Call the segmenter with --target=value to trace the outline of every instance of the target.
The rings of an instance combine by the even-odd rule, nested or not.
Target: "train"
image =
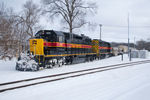
[[[73,64],[85,62],[92,61],[96,59],[101,59],[112,56],[112,48],[110,43],[108,42],[97,39],[92,39],[87,36],[86,36],[83,34],[79,35],[77,34],[59,31],[51,30],[41,30],[37,32],[33,38],[29,39],[29,50],[28,55],[22,54],[21,54],[16,63],[16,70],[25,71],[29,71],[27,70],[33,71],[37,71],[44,68],[52,68],[56,66],[60,67],[61,66],[65,64]]]

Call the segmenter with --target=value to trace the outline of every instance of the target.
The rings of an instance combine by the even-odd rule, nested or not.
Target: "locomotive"
[[[92,40],[92,39],[82,34],[81,35],[73,34],[65,32],[50,30],[40,30],[35,34],[34,38],[30,39],[29,42],[29,55],[25,56],[26,55],[21,55],[19,58],[19,59],[16,64],[16,69],[21,71],[24,70],[24,71],[29,70],[36,71],[42,68],[51,68],[57,65],[57,66],[61,66],[65,64],[72,64],[84,62],[88,61],[92,61],[96,59],[100,59],[111,56],[112,55],[111,52],[112,49],[110,43],[101,40],[95,39]]]

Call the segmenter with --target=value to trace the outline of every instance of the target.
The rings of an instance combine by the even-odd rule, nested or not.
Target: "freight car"
[[[64,64],[71,64],[84,62],[88,61],[92,61],[96,59],[101,59],[107,57],[111,55],[111,47],[110,43],[96,39],[92,40],[92,39],[82,34],[83,35],[72,34],[65,32],[50,30],[40,30],[42,31],[38,31],[35,35],[35,37],[29,40],[29,47],[30,45],[29,55],[27,56],[24,55],[20,57],[16,64],[16,69],[19,70],[29,70],[36,71],[40,69],[41,68],[51,68],[57,65],[57,66],[61,66]]]

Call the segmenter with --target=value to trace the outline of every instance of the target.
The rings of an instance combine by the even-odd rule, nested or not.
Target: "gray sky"
[[[128,27],[127,29],[128,22],[127,24],[128,12],[130,16],[130,41],[133,42],[134,42],[134,36],[136,40],[136,41],[142,39],[146,39],[150,38],[150,0],[93,0],[91,1],[95,1],[98,7],[96,15],[89,16],[88,18],[91,22],[96,24],[95,28],[94,29],[96,30],[89,30],[89,28],[83,27],[82,29],[78,30],[78,33],[76,34],[82,34],[82,33],[92,38],[99,38],[99,24],[102,24],[102,39],[106,41],[125,42],[127,42],[128,36]],[[21,6],[27,1],[25,0],[0,0],[0,2],[4,2],[8,7],[12,7],[16,10],[14,11],[19,11],[21,10]],[[55,21],[52,23],[44,18],[42,18],[41,23],[44,27],[46,29],[48,29],[61,30],[62,26],[62,24],[59,24],[59,19]],[[38,3],[41,1],[39,0],[32,0],[36,3]]]

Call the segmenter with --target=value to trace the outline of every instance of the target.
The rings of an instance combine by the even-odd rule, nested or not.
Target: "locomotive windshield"
[[[44,32],[43,31],[39,31],[35,34],[35,38],[42,38],[44,34]]]
[[[35,34],[35,38],[40,38],[44,39],[48,41],[56,41],[54,40],[55,38],[54,33],[53,35],[51,31],[45,31],[47,30],[43,31],[39,31]]]

